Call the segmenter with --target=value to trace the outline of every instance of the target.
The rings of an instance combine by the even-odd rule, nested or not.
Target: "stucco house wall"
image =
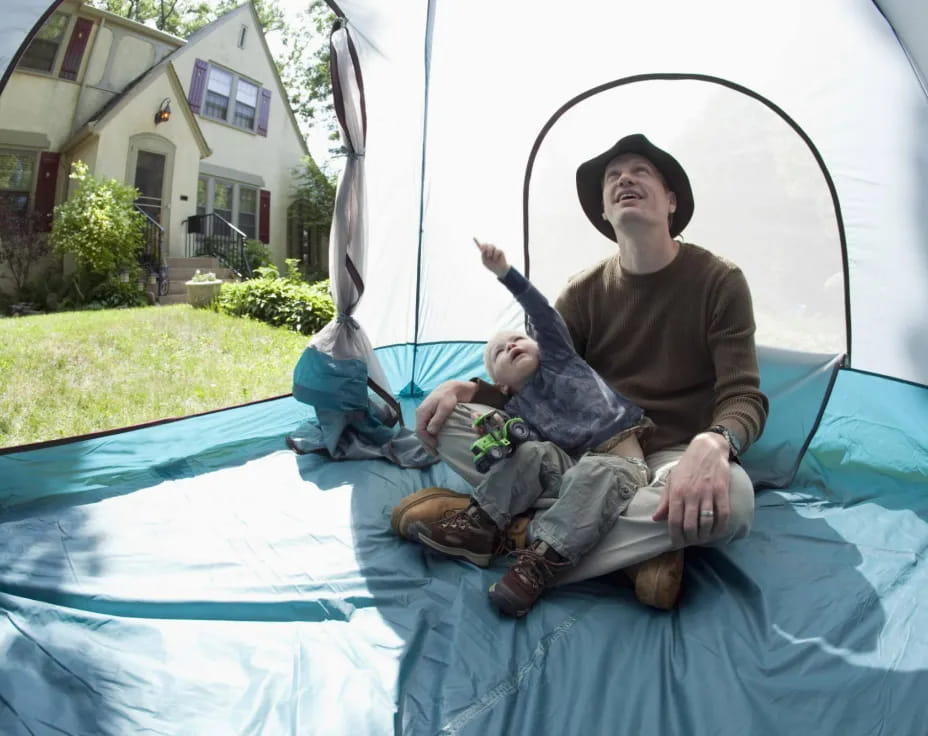
[[[196,184],[200,159],[203,154],[202,137],[197,135],[194,120],[189,112],[185,115],[181,105],[177,105],[168,123],[155,124],[152,100],[176,99],[181,88],[169,65],[164,65],[143,81],[144,88],[139,94],[123,96],[109,114],[85,127],[84,136],[77,135],[62,153],[62,167],[68,172],[73,163],[79,160],[87,164],[98,178],[112,178],[130,184],[134,183],[138,151],[148,151],[165,156],[165,162],[161,224],[165,231],[166,256],[183,256],[184,234],[183,221],[196,211]]]
[[[79,159],[87,163],[94,175],[135,184],[135,162],[139,151],[165,155],[165,182],[162,206],[165,256],[184,256],[187,217],[220,208],[217,192],[234,195],[235,203],[221,212],[236,225],[247,223],[257,237],[264,236],[279,267],[287,254],[287,211],[294,193],[293,171],[308,154],[251,4],[246,3],[195,33],[186,41],[102,11],[67,0],[57,10],[69,18],[50,69],[35,71],[18,66],[0,97],[0,154],[13,161],[32,161],[29,210],[43,205],[45,213],[68,196],[70,164]],[[216,79],[233,78],[247,92],[252,84],[260,90],[254,124],[247,126],[234,118],[236,86],[229,97],[229,120],[216,120],[215,108],[205,105],[208,90],[216,91]],[[171,119],[156,125],[153,114],[165,101],[171,108]],[[73,51],[75,39],[85,46],[76,57]],[[200,75],[199,85],[193,81],[196,69]]]
[[[196,118],[213,154],[200,162],[200,173],[205,178],[250,187],[257,187],[270,193],[269,244],[276,263],[281,267],[286,256],[287,208],[291,202],[295,182],[292,172],[309,153],[293,116],[251,5],[243,5],[193,35],[185,47],[173,55],[172,61],[186,92],[190,95],[197,60],[239,77],[270,93],[266,136],[211,118],[203,108]]]

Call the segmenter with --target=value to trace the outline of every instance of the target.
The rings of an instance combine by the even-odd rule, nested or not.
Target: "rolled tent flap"
[[[287,438],[291,448],[298,452],[325,451],[335,459],[385,458],[403,467],[424,467],[439,461],[426,452],[413,433],[403,427],[402,411],[394,396],[369,340],[360,325],[352,316],[364,292],[364,265],[366,248],[364,166],[366,119],[361,72],[351,39],[342,21],[337,21],[330,36],[331,70],[335,107],[347,156],[347,162],[337,189],[334,217],[330,238],[330,278],[337,316],[314,337],[295,368],[293,390],[295,398],[316,408],[316,419],[305,423]]]
[[[370,378],[367,365],[362,359],[337,359],[311,345],[304,351],[294,371],[294,398],[315,408],[316,419],[305,422],[287,437],[288,445],[299,454],[323,451],[334,459],[369,459],[384,458],[403,468],[420,468],[435,464],[439,460],[427,453],[413,433],[397,424],[396,413],[388,404],[376,401],[369,393]]]

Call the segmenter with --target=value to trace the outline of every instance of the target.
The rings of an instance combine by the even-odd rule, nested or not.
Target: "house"
[[[0,99],[0,200],[23,216],[42,217],[48,227],[54,205],[68,198],[70,165],[83,160],[96,178],[113,178],[139,188],[138,207],[149,217],[150,231],[160,239],[160,260],[188,255],[204,245],[238,246],[246,239],[258,239],[269,245],[274,261],[281,266],[285,257],[299,257],[311,268],[323,270],[326,249],[315,232],[314,242],[308,244],[305,229],[287,215],[294,198],[294,170],[308,153],[251,2],[246,2],[184,40],[73,0],[64,0],[48,18],[22,55]]]

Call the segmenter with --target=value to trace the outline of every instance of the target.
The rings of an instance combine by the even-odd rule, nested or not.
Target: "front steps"
[[[232,271],[222,266],[216,257],[200,256],[188,258],[168,258],[169,293],[157,299],[161,305],[186,303],[187,299],[185,282],[191,278],[197,271],[204,272],[212,272],[221,280],[230,282],[236,280]]]

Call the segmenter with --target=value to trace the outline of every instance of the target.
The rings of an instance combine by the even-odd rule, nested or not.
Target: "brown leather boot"
[[[454,512],[467,508],[471,499],[470,495],[456,492],[450,489],[439,487],[426,487],[403,498],[393,510],[391,516],[391,529],[400,536],[408,540],[418,542],[418,535],[410,533],[409,528],[412,523],[418,521],[429,523],[442,519],[450,512]]]
[[[516,618],[525,616],[562,570],[570,567],[570,563],[544,542],[538,539],[530,547],[518,550],[514,553],[516,560],[507,573],[489,588],[489,597],[502,613]]]
[[[419,490],[403,498],[391,513],[391,528],[393,532],[407,540],[418,542],[418,535],[410,532],[409,528],[412,523],[419,521],[430,523],[442,519],[448,514],[464,509],[469,505],[471,496],[441,487],[428,487]],[[528,528],[533,512],[529,512],[513,517],[511,524],[505,535],[505,544],[507,549],[514,550],[527,547]]]
[[[643,604],[663,610],[672,610],[676,605],[681,589],[684,570],[684,549],[679,549],[663,553],[654,558],[628,567],[624,571],[633,582],[637,599]]]
[[[468,508],[448,515],[437,521],[427,523],[422,521],[412,523],[409,527],[409,532],[417,532],[420,543],[451,557],[463,558],[480,567],[488,567],[492,561],[502,550],[503,532],[497,526],[491,517],[472,501]]]

